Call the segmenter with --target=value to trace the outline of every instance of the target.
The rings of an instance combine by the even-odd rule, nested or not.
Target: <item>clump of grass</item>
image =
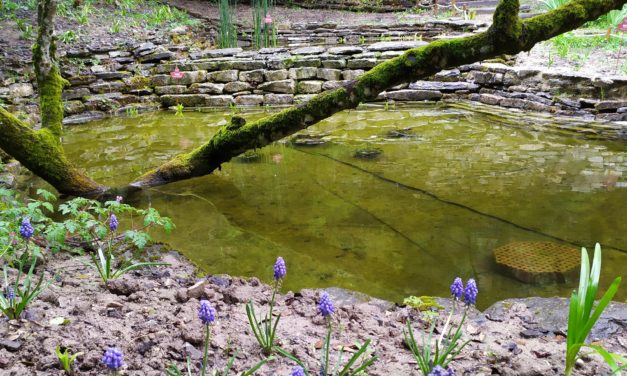
[[[219,38],[218,43],[221,48],[237,47],[237,29],[233,22],[233,14],[235,3],[231,0],[219,0],[219,16],[220,14],[219,23]]]
[[[275,24],[272,19],[271,14],[274,9],[275,4],[274,0],[253,0],[252,4],[253,6],[254,44],[256,48],[276,46],[277,42],[277,32]]]

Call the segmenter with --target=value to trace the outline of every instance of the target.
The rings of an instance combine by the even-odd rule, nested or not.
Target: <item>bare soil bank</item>
[[[209,364],[215,368],[223,368],[231,354],[238,350],[234,371],[241,372],[262,359],[262,354],[248,325],[244,305],[251,297],[255,300],[258,313],[265,314],[272,288],[258,280],[223,276],[200,276],[199,271],[174,251],[161,256],[170,266],[141,270],[112,282],[107,290],[100,282],[87,257],[75,257],[60,253],[45,264],[46,274],[59,273],[58,278],[29,309],[24,319],[9,321],[0,318],[0,375],[62,375],[53,349],[58,345],[83,353],[76,362],[76,375],[104,375],[106,370],[100,361],[107,346],[117,346],[125,354],[121,375],[164,375],[167,364],[174,363],[182,367],[187,356],[191,356],[196,372],[202,356],[203,327],[198,317],[199,299],[207,299],[218,310],[209,352]],[[567,303],[565,299],[527,298],[498,302],[483,313],[473,310],[464,326],[464,338],[472,341],[452,363],[459,375],[558,375],[563,373]],[[416,310],[340,289],[330,288],[329,292],[336,306],[334,321],[335,333],[331,344],[334,349],[344,346],[354,352],[354,344],[372,338],[372,354],[379,358],[368,371],[367,375],[419,375],[415,362],[402,340],[406,318],[412,318],[417,337],[429,326],[427,315]],[[320,290],[304,290],[298,293],[286,292],[278,297],[276,311],[282,315],[277,334],[279,344],[303,360],[312,371],[318,369],[321,344],[326,325],[316,309]],[[624,354],[627,349],[627,304],[615,303],[608,310],[592,332],[591,339],[612,351]],[[257,375],[289,375],[294,364],[287,359],[278,358],[259,369]],[[607,375],[608,370],[598,357],[585,357],[577,371],[579,375]],[[440,313],[438,328],[442,327],[446,314]],[[451,300],[441,299],[442,305],[449,305]],[[273,273],[271,264],[268,268],[268,278]]]

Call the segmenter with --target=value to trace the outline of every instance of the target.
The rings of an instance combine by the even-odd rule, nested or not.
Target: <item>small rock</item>
[[[195,360],[202,359],[203,357],[203,353],[195,348],[194,346],[189,343],[186,342],[184,346],[185,352],[190,358]]]
[[[540,337],[544,335],[544,333],[538,330],[532,329],[527,329],[519,333],[522,338],[535,338]]]
[[[110,301],[112,302],[108,302],[106,305],[107,308],[120,309],[124,306],[122,303],[115,301]]]
[[[206,282],[206,281],[203,280],[198,282],[192,286],[187,288],[186,293],[187,297],[190,298],[194,298],[199,299],[203,294]]]
[[[128,277],[121,277],[123,278],[108,281],[106,286],[109,291],[114,294],[128,296],[135,292],[140,290],[139,283],[135,280]]]
[[[218,276],[212,276],[208,278],[208,282],[212,284],[220,287],[225,288],[229,287],[231,285],[231,281],[230,278],[226,277]]]
[[[17,351],[21,348],[22,344],[22,342],[14,340],[0,339],[0,347],[2,347],[9,351],[13,352]]]
[[[535,350],[530,351],[538,358],[546,358],[550,356],[550,353],[545,351]]]
[[[151,340],[145,340],[138,344],[135,350],[143,356],[152,349],[152,348],[156,343]]]

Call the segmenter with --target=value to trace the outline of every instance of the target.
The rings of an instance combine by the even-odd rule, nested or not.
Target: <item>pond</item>
[[[147,190],[130,199],[132,205],[152,206],[173,219],[178,228],[170,235],[159,237],[187,256],[206,272],[258,277],[269,282],[272,277],[272,264],[278,255],[285,257],[289,273],[283,289],[339,286],[397,302],[410,295],[449,296],[449,284],[455,276],[476,278],[481,292],[478,305],[481,309],[497,300],[510,297],[568,295],[577,282],[576,276],[563,282],[537,285],[524,283],[495,268],[493,250],[510,242],[538,240],[592,247],[597,240],[604,246],[603,287],[627,268],[627,142],[588,138],[579,133],[558,131],[559,120],[538,114],[488,113],[461,106],[432,104],[397,107],[368,106],[359,110],[341,112],[301,133],[326,143],[305,146],[292,142],[278,143],[231,162],[212,175]],[[135,117],[110,119],[68,128],[64,141],[69,158],[99,181],[113,185],[126,184],[141,173],[210,138],[232,114],[219,112],[187,112],[181,117],[167,111]],[[571,119],[560,121],[563,127],[589,127],[595,124],[574,124]],[[262,111],[239,114],[249,120],[265,116]],[[623,287],[615,299],[627,298]]]

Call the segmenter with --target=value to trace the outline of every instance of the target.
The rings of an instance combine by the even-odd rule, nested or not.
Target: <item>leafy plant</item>
[[[438,366],[444,369],[448,368],[450,363],[463,349],[470,341],[460,342],[462,334],[462,329],[469,307],[476,302],[476,296],[478,292],[475,281],[472,279],[468,280],[465,290],[461,278],[456,278],[454,282],[451,286],[451,291],[455,299],[452,307],[439,338],[434,339],[434,334],[437,322],[437,320],[433,320],[426,338],[424,331],[421,336],[422,348],[418,347],[409,318],[406,323],[407,327],[404,331],[404,338],[406,343],[414,356],[423,375],[427,376]],[[453,324],[452,320],[456,306],[462,296],[466,303],[461,320],[457,325]]]
[[[541,8],[547,11],[550,11],[558,8],[564,5],[570,1],[572,0],[542,0],[541,3]]]
[[[205,376],[208,369],[208,350],[211,333],[211,324],[213,324],[216,318],[216,314],[215,310],[207,300],[201,300],[198,316],[205,326],[204,355],[201,370],[201,375]],[[213,376],[228,376],[236,358],[237,352],[230,358],[224,371],[215,370],[210,374]],[[242,373],[241,376],[249,376],[253,374],[262,366],[266,363],[274,359],[273,356],[262,360],[248,370]],[[167,376],[184,376],[175,364],[170,364],[166,370]],[[186,371],[186,376],[192,376],[191,365],[191,360],[188,356],[187,360]]]
[[[56,355],[63,370],[69,375],[73,375],[73,363],[77,357],[83,354],[82,352],[72,354],[70,349],[57,345],[55,352]]]
[[[175,116],[183,116],[183,114],[184,106],[182,104],[178,103],[175,108]]]
[[[627,367],[627,360],[616,354],[610,353],[601,346],[585,344],[585,341],[593,327],[616,293],[621,281],[621,276],[615,279],[602,297],[595,308],[594,305],[598,290],[598,286],[601,270],[602,253],[600,245],[596,243],[593,261],[591,269],[587,249],[582,247],[581,258],[582,256],[579,285],[579,289],[571,294],[569,310],[567,340],[565,375],[570,376],[573,372],[576,360],[580,357],[579,353],[582,347],[587,347],[601,355],[610,367],[614,375]],[[620,367],[618,363],[624,363]]]
[[[52,278],[44,282],[44,277],[42,272],[37,283],[33,285],[33,274],[36,264],[36,256],[33,256],[30,267],[23,281],[21,281],[23,265],[23,262],[18,262],[16,280],[13,286],[9,284],[7,269],[6,264],[4,268],[4,283],[5,295],[0,294],[0,311],[10,319],[17,319],[31,302],[48,286],[54,280]]]
[[[126,115],[129,117],[134,117],[138,115],[138,109],[135,107],[130,107],[126,108]]]
[[[105,236],[98,235],[99,229],[95,230],[99,239],[104,237],[104,241],[97,241],[97,250],[96,254],[92,254],[93,265],[98,272],[105,285],[109,280],[118,278],[130,271],[144,267],[166,265],[168,263],[154,262],[144,262],[134,263],[128,262],[121,265],[118,269],[114,269],[114,261],[113,248],[119,223],[117,217],[113,212],[113,208],[121,205],[121,198],[115,201],[108,201],[105,205],[109,204],[109,215],[106,217],[109,223],[109,228],[110,232]],[[127,239],[130,239],[137,244],[141,244],[140,248],[145,245],[144,232],[131,231],[127,233]],[[152,211],[150,215],[156,218],[161,219],[156,211]],[[95,224],[95,226],[102,228],[102,223]],[[102,249],[106,245],[106,252]]]
[[[20,30],[22,38],[28,40],[28,39],[32,39],[34,32],[32,25],[26,20],[18,18],[14,18],[17,28]]]
[[[72,30],[68,30],[60,34],[60,38],[59,38],[62,42],[66,44],[70,44],[76,41],[78,37],[77,33]]]
[[[612,28],[616,28],[623,20],[627,15],[627,5],[624,5],[622,9],[617,10],[613,10],[599,17],[597,20],[589,22],[584,25],[587,27],[594,27],[603,29]]]
[[[119,19],[114,19],[109,30],[112,33],[119,33],[121,29],[122,25],[122,21]]]
[[[365,370],[377,360],[377,356],[368,356],[368,350],[371,340],[369,339],[362,344],[356,344],[357,349],[345,364],[343,364],[344,346],[341,346],[337,356],[337,360],[333,368],[331,365],[330,350],[330,346],[332,330],[332,323],[331,316],[335,310],[328,294],[325,291],[321,296],[318,308],[320,312],[325,319],[327,324],[327,332],[323,344],[319,371],[313,373],[320,376],[356,376],[365,374]],[[276,347],[277,353],[295,362],[300,367],[299,372],[303,373],[307,376],[312,375],[302,361],[281,347]],[[295,369],[294,374],[298,374]],[[364,357],[361,362],[358,361]]]
[[[274,268],[274,278],[275,282],[268,312],[263,320],[257,318],[252,299],[246,304],[246,311],[249,323],[257,341],[263,351],[267,356],[273,352],[276,332],[281,315],[279,314],[275,320],[273,316],[273,311],[275,303],[276,293],[279,290],[286,273],[286,267],[283,258],[279,257],[276,261]]]

